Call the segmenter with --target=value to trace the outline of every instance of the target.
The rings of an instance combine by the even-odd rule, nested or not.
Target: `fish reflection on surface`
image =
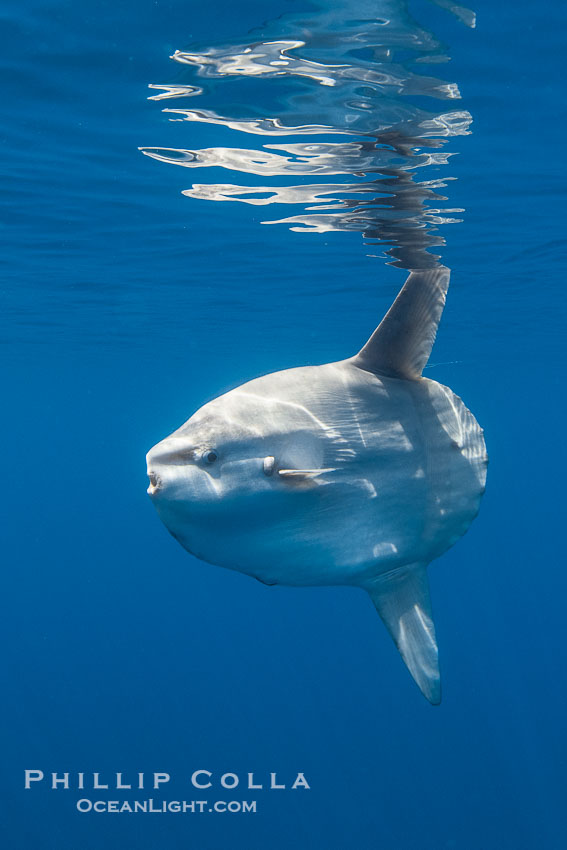
[[[442,208],[447,197],[438,192],[451,178],[418,181],[412,172],[425,168],[445,166],[453,153],[439,150],[450,137],[468,134],[472,116],[465,109],[433,109],[435,101],[454,103],[461,97],[457,84],[423,72],[450,59],[434,35],[416,23],[400,0],[371,3],[342,0],[329,9],[323,4],[312,13],[286,14],[263,28],[259,39],[176,50],[172,58],[182,69],[180,80],[170,84],[151,84],[153,101],[191,99],[188,105],[163,109],[173,120],[221,125],[249,136],[288,137],[285,143],[195,149],[143,147],[141,152],[159,161],[191,168],[219,168],[254,177],[329,177],[343,175],[356,179],[376,175],[374,181],[265,186],[229,184],[196,184],[183,192],[190,197],[218,201],[296,204],[304,209],[297,214],[264,223],[281,223],[299,232],[359,231],[374,244],[386,246],[391,264],[410,269],[433,267],[438,257],[427,250],[445,243],[437,227],[457,221],[461,209]],[[474,26],[474,13],[443,0],[434,0],[469,26]],[[313,142],[289,142],[289,136],[321,136]],[[338,142],[328,136],[355,136],[357,140]],[[332,191],[333,199],[320,198]]]

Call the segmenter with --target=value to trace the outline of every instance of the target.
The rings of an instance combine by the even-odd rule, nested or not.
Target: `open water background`
[[[446,46],[452,62],[424,69],[458,84],[473,134],[449,139],[449,164],[430,167],[428,179],[456,177],[446,192],[464,223],[438,226],[448,244],[435,250],[453,271],[448,303],[427,375],[454,388],[484,426],[491,460],[487,493],[469,534],[429,569],[445,691],[441,707],[431,708],[415,688],[369,601],[357,590],[269,588],[238,574],[204,565],[186,554],[166,533],[146,495],[145,452],[209,398],[263,372],[346,357],[361,347],[406,277],[355,231],[300,233],[261,221],[298,215],[298,206],[269,207],[208,201],[180,194],[194,183],[242,183],[242,175],[216,166],[196,172],[144,158],[137,148],[261,147],[268,140],[212,123],[170,122],[146,87],[176,79],[169,55],[190,45],[244,43],[284,13],[316,9],[300,2],[48,2],[5,2],[0,13],[5,106],[1,340],[2,396],[3,717],[1,827],[9,850],[302,849],[347,850],[562,850],[567,832],[566,798],[565,477],[564,7],[552,1],[479,3],[475,30],[430,3],[415,3],[414,16]],[[204,799],[187,782],[196,768],[290,780],[304,770],[312,790],[256,792],[257,814],[78,814],[78,790],[23,789],[24,768],[60,772],[171,772],[167,799]],[[253,792],[215,788],[208,799],[252,799]],[[301,89],[292,77],[278,96],[285,107]],[[255,104],[269,114],[270,86],[255,89]],[[221,80],[209,95],[209,105],[230,100]]]

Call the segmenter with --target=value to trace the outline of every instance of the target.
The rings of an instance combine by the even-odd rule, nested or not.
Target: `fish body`
[[[420,376],[433,344],[448,285],[449,270],[443,268],[412,272],[386,317],[357,356],[333,363],[289,369],[254,379],[204,405],[187,422],[148,452],[149,492],[164,524],[185,549],[204,561],[251,575],[268,585],[356,585],[367,590],[417,684],[432,703],[440,702],[440,678],[426,567],[463,535],[476,515],[485,485],[487,458],[482,429],[460,399],[449,388]]]

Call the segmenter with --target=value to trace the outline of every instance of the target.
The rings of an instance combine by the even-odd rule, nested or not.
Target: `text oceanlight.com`
[[[257,809],[257,800],[243,801],[233,800],[228,802],[220,800],[212,802],[200,800],[186,801],[173,800],[169,801],[143,800],[92,800],[84,798],[77,801],[76,807],[79,812],[85,813],[89,812],[104,813],[187,813],[255,813]]]

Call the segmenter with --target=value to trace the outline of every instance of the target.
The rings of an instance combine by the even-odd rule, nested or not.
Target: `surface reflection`
[[[178,100],[180,105],[163,108],[172,120],[220,125],[236,133],[234,146],[193,149],[142,147],[141,152],[159,161],[189,168],[220,168],[243,175],[246,183],[195,183],[183,193],[192,198],[266,206],[270,204],[296,205],[297,213],[263,221],[267,224],[285,224],[297,232],[360,231],[368,244],[382,246],[391,264],[409,269],[433,267],[440,257],[429,250],[445,244],[438,225],[457,222],[462,209],[446,208],[444,190],[451,177],[423,179],[427,167],[436,171],[447,164],[452,153],[442,149],[451,137],[470,133],[471,113],[456,106],[461,96],[457,85],[424,72],[430,67],[450,60],[443,45],[411,17],[403,0],[380,0],[373,2],[342,0],[329,9],[319,1],[310,12],[286,14],[243,39],[222,45],[200,46],[175,51],[171,58],[181,69],[178,81],[167,84],[151,83],[151,101]],[[445,0],[433,0],[469,26],[474,26],[474,14]],[[254,185],[254,177],[308,178],[309,182],[281,185]],[[252,136],[274,137],[273,143],[251,144]],[[328,178],[351,178],[339,183]],[[240,144],[244,132],[250,139]]]

